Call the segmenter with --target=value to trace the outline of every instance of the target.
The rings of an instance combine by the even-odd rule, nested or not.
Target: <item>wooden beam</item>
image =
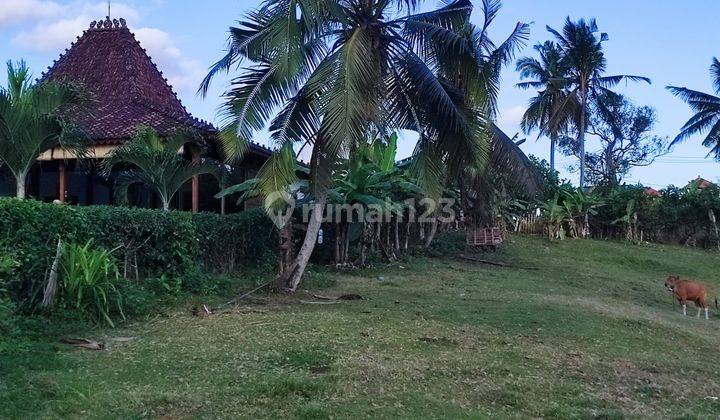
[[[58,166],[59,190],[58,189],[59,200],[61,203],[65,203],[66,197],[66,190],[67,186],[66,185],[67,181],[66,166],[65,161],[59,161]]]

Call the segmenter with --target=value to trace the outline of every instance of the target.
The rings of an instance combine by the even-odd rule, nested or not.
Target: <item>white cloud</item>
[[[107,13],[107,5],[103,3],[78,3],[64,9],[65,13],[53,16],[56,19],[38,18],[36,23],[32,28],[20,31],[12,40],[15,45],[29,51],[48,52],[55,52],[68,47],[73,40],[89,27],[90,22],[104,18]],[[139,20],[139,14],[134,8],[122,3],[112,4],[113,16],[124,17],[131,25]]]
[[[91,21],[103,19],[107,12],[107,2],[75,2],[50,16],[38,15],[26,20],[34,20],[34,24],[29,28],[18,31],[12,39],[14,45],[27,51],[46,53],[50,56],[57,55],[87,29]],[[186,57],[175,43],[170,34],[157,28],[139,27],[141,19],[139,11],[124,3],[112,3],[111,16],[126,19],[128,26],[157,65],[164,73],[176,91],[187,90],[192,95],[202,79],[204,72],[199,63]],[[37,0],[0,0],[0,22],[2,22],[2,11],[7,1],[25,4],[32,2],[41,3]]]
[[[57,3],[53,1],[37,0],[2,0],[0,3],[0,25],[6,24],[18,23],[51,17],[61,13],[63,8]]]
[[[185,57],[173,41],[168,33],[154,28],[140,28],[133,31],[141,44],[152,58],[154,63],[167,75],[169,82],[176,91],[188,89],[194,91],[200,83],[204,75],[203,69],[198,62]]]

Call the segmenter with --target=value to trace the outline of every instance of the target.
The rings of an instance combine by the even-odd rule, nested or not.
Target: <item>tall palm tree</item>
[[[554,36],[563,56],[564,65],[568,68],[568,75],[557,82],[562,85],[569,90],[568,100],[574,101],[580,105],[577,127],[580,156],[580,187],[585,185],[585,138],[587,123],[588,104],[601,91],[612,92],[608,90],[624,80],[651,82],[647,77],[627,75],[603,76],[607,67],[607,61],[604,55],[602,43],[609,39],[608,34],[599,32],[595,19],[588,21],[581,19],[574,23],[568,16],[561,33],[548,26],[547,30]]]
[[[527,89],[533,88],[538,90],[537,96],[530,99],[529,105],[522,118],[521,125],[524,132],[528,135],[534,129],[539,130],[538,137],[545,135],[550,139],[550,168],[555,171],[555,149],[559,136],[573,119],[574,115],[577,111],[577,105],[573,101],[565,87],[564,79],[568,76],[569,69],[566,65],[567,61],[563,59],[563,52],[555,42],[547,41],[534,45],[535,50],[539,53],[539,58],[525,57],[518,60],[516,68],[520,75],[521,80],[528,80],[517,84],[518,88]]]
[[[526,35],[528,26],[519,24],[508,41],[496,48],[487,36],[487,29],[501,6],[498,0],[484,0],[485,25],[478,29],[469,23],[472,6],[471,0],[456,0],[438,9],[423,13],[414,13],[421,0],[266,0],[259,9],[248,13],[238,27],[231,28],[228,53],[212,67],[199,90],[204,93],[213,77],[246,61],[250,64],[231,82],[222,111],[226,119],[223,134],[226,155],[231,159],[239,156],[254,133],[269,124],[272,139],[280,148],[289,143],[301,146],[311,145],[310,174],[314,205],[304,241],[291,268],[285,272],[287,289],[296,290],[315,245],[334,165],[338,158],[352,153],[371,128],[382,133],[403,129],[416,131],[420,137],[416,151],[420,157],[416,166],[427,186],[437,194],[441,167],[456,175],[466,162],[479,162],[487,157],[489,140],[486,128],[497,92],[499,69],[509,58]],[[267,183],[275,187],[293,182],[293,176],[283,180],[281,174],[294,174],[293,170],[267,171],[279,182]]]
[[[714,58],[710,69],[716,96],[682,87],[668,86],[667,89],[688,103],[695,114],[681,129],[680,133],[673,141],[670,146],[672,146],[684,140],[693,135],[709,131],[702,144],[711,150],[707,156],[714,155],[715,159],[720,160],[720,61],[716,58]]]
[[[29,69],[24,61],[20,61],[17,66],[8,60],[7,65],[7,74],[8,84],[6,88],[0,87],[0,164],[7,166],[16,181],[16,197],[22,199],[26,197],[26,185],[28,173],[41,154],[57,146],[74,151],[77,156],[83,155],[85,148],[85,139],[80,130],[63,120],[62,112],[70,109],[87,111],[87,107],[91,102],[91,98],[83,93],[80,87],[72,84],[52,82],[33,83]]]
[[[165,139],[161,138],[152,128],[140,126],[132,139],[115,150],[104,163],[104,172],[108,177],[112,170],[120,165],[125,166],[116,179],[116,198],[121,202],[127,202],[128,189],[135,184],[142,184],[157,193],[162,203],[163,210],[169,211],[172,198],[182,186],[195,176],[218,173],[218,165],[210,161],[190,162],[179,154],[185,145],[196,143],[196,137],[191,132],[179,131]]]

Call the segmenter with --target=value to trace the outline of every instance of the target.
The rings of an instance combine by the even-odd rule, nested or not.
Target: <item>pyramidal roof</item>
[[[41,80],[60,80],[80,83],[95,95],[98,106],[91,112],[69,117],[83,128],[94,142],[100,144],[118,144],[131,137],[139,124],[152,127],[162,135],[167,135],[181,127],[190,127],[207,132],[217,131],[211,124],[195,118],[186,110],[165,78],[127,27],[125,20],[106,17],[104,21],[93,21],[90,26],[43,75]]]

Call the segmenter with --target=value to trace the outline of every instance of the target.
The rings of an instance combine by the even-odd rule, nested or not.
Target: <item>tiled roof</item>
[[[165,136],[180,127],[192,127],[208,133],[215,132],[215,128],[207,122],[194,118],[185,108],[154,63],[127,27],[124,19],[107,19],[91,23],[89,29],[55,62],[40,80],[64,80],[80,83],[96,96],[97,106],[92,112],[69,117],[84,129],[95,143],[119,143],[131,137],[138,125],[150,126]]]
[[[660,192],[655,189],[650,187],[646,187],[645,189],[644,187],[644,192],[647,196],[654,197],[661,197],[662,195]]]

